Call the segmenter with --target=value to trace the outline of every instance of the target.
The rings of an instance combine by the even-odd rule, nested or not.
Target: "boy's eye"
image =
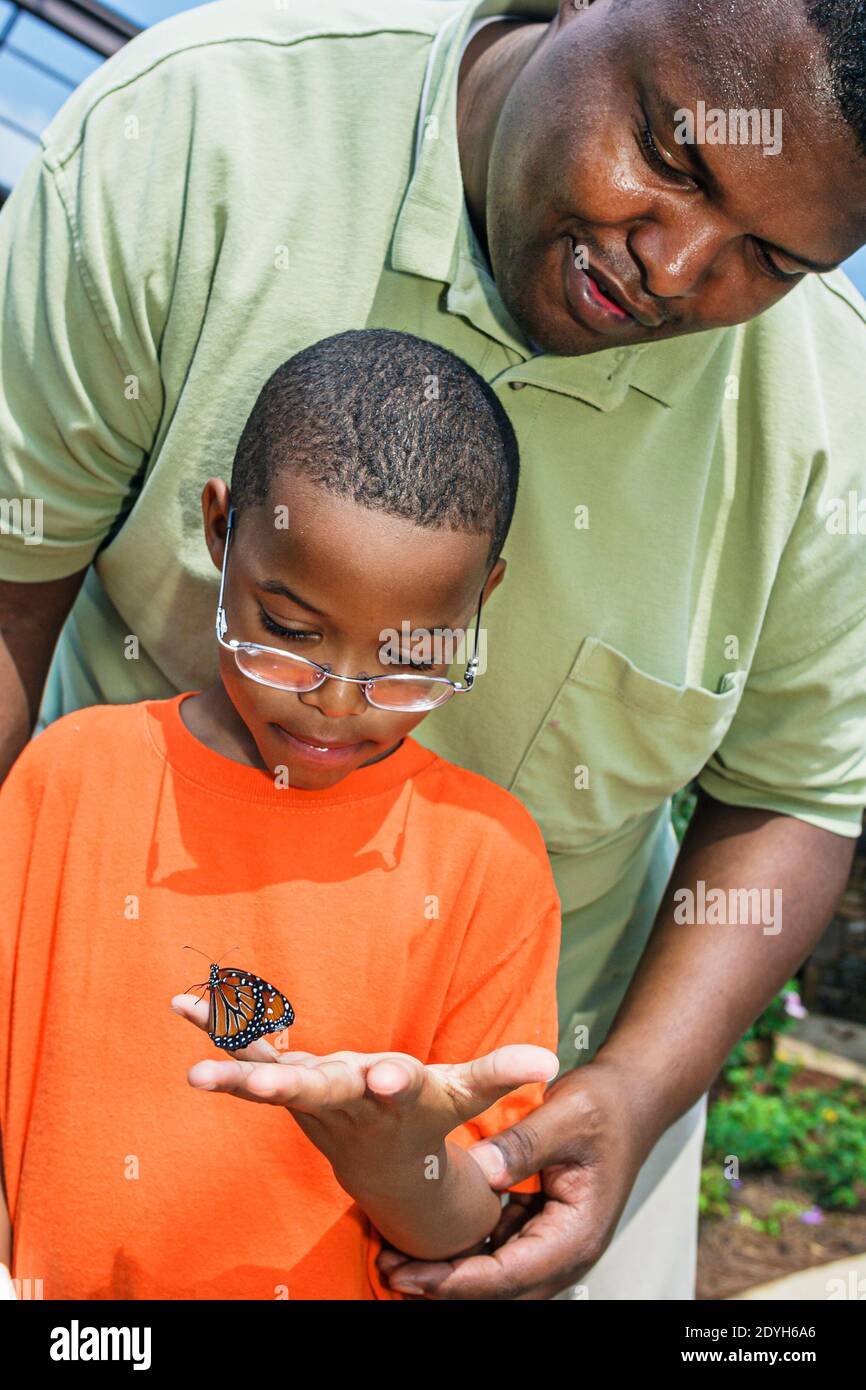
[[[404,667],[409,671],[431,671],[434,667],[435,663],[431,661],[427,661],[415,660],[410,657],[407,657],[401,660],[400,665]]]
[[[317,640],[321,634],[315,631],[295,629],[280,624],[269,614],[265,608],[259,605],[259,617],[262,624],[267,633],[290,641],[296,645],[307,640]],[[400,659],[399,666],[409,672],[425,672],[433,669],[436,663],[414,659],[408,654]]]
[[[317,633],[285,627],[272,618],[264,608],[259,606],[259,614],[262,625],[268,633],[297,642],[316,637]]]

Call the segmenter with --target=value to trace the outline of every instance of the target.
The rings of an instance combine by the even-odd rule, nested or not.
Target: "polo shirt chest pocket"
[[[597,637],[588,636],[521,764],[510,790],[528,806],[541,828],[549,850],[566,853],[593,848],[624,835],[668,797],[697,775],[721,742],[735,714],[746,679],[745,671],[725,673],[719,694],[694,685],[676,686],[638,669],[628,657]]]

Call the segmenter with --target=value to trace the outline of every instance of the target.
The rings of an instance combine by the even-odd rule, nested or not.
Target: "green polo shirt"
[[[455,130],[456,77],[463,40],[472,19],[501,12],[551,18],[555,1],[295,0],[283,7],[259,0],[194,9],[143,33],[82,84],[43,133],[42,147],[0,216],[0,269],[6,288],[0,339],[0,498],[41,501],[42,541],[24,535],[27,513],[0,513],[0,579],[46,581],[92,565],[56,652],[43,707],[44,721],[86,704],[160,697],[211,683],[218,673],[213,628],[217,577],[204,546],[198,496],[209,475],[229,476],[236,441],[263,382],[280,362],[314,340],[354,326],[389,326],[430,338],[459,353],[489,381],[513,419],[523,470],[504,583],[485,610],[486,668],[473,695],[457,698],[418,728],[419,739],[514,791],[537,817],[549,847],[564,907],[562,1030],[589,1020],[596,1050],[639,957],[673,852],[667,797],[694,777],[719,801],[774,809],[846,836],[857,836],[866,797],[866,546],[859,532],[864,480],[866,307],[843,275],[809,276],[772,310],[743,326],[573,358],[535,355],[503,305],[466,218]]]

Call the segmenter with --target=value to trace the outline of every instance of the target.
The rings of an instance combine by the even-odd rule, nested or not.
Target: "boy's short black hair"
[[[331,492],[427,527],[491,534],[490,564],[498,557],[508,531],[516,500],[519,466],[518,444],[508,416],[492,389],[475,370],[449,350],[407,333],[382,328],[346,331],[314,343],[280,365],[263,386],[238,442],[231,479],[232,499],[239,508],[266,503],[273,478],[283,469],[294,470]]]

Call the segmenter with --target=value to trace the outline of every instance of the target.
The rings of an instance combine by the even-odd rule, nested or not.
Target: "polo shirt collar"
[[[666,406],[674,406],[687,395],[732,330],[722,329],[650,343],[608,349],[578,356],[537,355],[506,308],[476,238],[466,209],[457,138],[456,117],[457,80],[465,37],[474,20],[493,15],[512,15],[550,21],[557,12],[556,0],[485,0],[468,4],[444,21],[431,46],[418,116],[417,156],[397,219],[390,252],[391,268],[447,284],[447,310],[460,315],[522,359],[502,376],[580,399],[606,412],[621,405],[631,386]]]

